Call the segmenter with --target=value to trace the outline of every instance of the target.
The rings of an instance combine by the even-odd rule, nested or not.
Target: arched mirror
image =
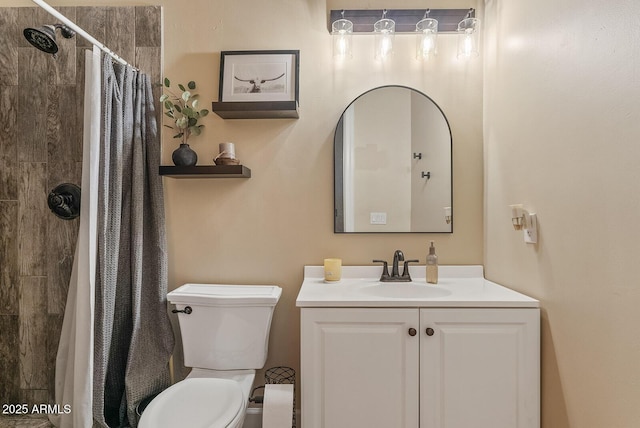
[[[452,204],[452,140],[450,127],[444,113],[432,99],[417,90],[402,86],[386,86],[373,89],[359,96],[346,108],[337,125],[334,140],[334,157],[335,233],[367,232],[432,232],[452,233],[452,223],[445,218],[445,212],[450,212]]]

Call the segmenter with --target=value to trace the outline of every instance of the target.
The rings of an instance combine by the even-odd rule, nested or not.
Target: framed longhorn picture
[[[224,102],[288,101],[298,101],[299,86],[298,82],[299,76],[299,50],[269,50],[265,51],[221,51],[219,93],[219,101]]]

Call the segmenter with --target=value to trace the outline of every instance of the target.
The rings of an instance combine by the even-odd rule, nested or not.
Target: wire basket
[[[295,395],[296,397],[295,384],[295,370],[289,367],[281,366],[269,368],[265,372],[265,384],[293,384],[293,409],[292,428],[296,428],[296,402]]]

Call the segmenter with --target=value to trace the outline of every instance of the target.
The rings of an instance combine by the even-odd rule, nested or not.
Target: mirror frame
[[[410,233],[452,234],[454,230],[454,186],[453,155],[453,136],[450,124],[448,119],[441,107],[430,97],[420,90],[403,85],[396,85],[392,84],[372,88],[360,94],[348,104],[341,114],[335,129],[334,136],[334,224],[334,234],[372,234],[399,233],[403,234]],[[423,96],[434,104],[443,117],[447,126],[449,134],[450,155],[451,209],[452,215],[450,231],[382,231],[378,232],[372,231],[358,231],[348,232],[338,230],[339,217],[340,213],[344,214],[343,201],[343,192],[342,188],[343,178],[343,161],[342,157],[343,149],[343,143],[341,138],[339,144],[336,137],[343,132],[343,122],[345,113],[357,100],[371,92],[382,88],[400,88],[409,90],[417,93]],[[344,226],[344,219],[341,224]]]

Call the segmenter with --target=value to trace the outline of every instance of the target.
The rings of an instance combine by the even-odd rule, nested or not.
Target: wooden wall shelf
[[[275,118],[299,118],[298,105],[297,101],[262,101],[258,102],[212,102],[212,111],[224,119],[252,119]]]
[[[194,166],[159,166],[159,174],[163,176],[174,178],[251,178],[251,170],[243,165],[198,165]]]

